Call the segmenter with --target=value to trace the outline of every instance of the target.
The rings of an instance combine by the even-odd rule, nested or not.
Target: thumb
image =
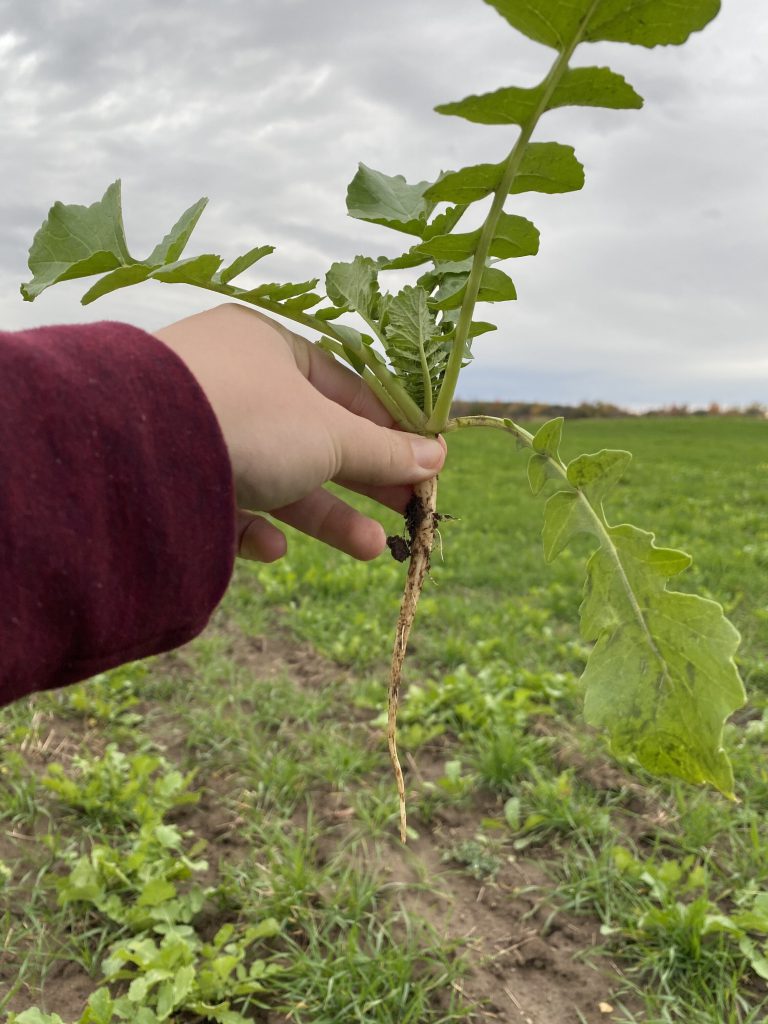
[[[336,449],[338,469],[335,478],[351,483],[382,485],[393,484],[413,484],[433,477],[443,466],[447,450],[443,438],[429,438],[386,427],[379,426],[368,420],[340,408],[333,425],[333,438]]]

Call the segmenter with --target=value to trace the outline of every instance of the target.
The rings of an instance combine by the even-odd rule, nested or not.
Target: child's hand
[[[393,429],[392,419],[363,381],[316,346],[274,321],[238,304],[227,304],[182,320],[154,333],[182,358],[203,388],[220,423],[231,458],[238,504],[240,555],[268,562],[283,556],[287,545],[282,531],[252,511],[262,511],[360,559],[375,558],[385,547],[385,532],[379,523],[362,515],[322,486],[331,480],[365,494],[398,511],[403,511],[414,483],[435,476],[445,460],[445,444]]]

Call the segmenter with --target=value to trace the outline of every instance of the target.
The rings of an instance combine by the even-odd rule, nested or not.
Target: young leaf
[[[535,452],[554,459],[558,458],[564,422],[563,416],[552,419],[544,423],[533,437],[532,446]]]
[[[128,250],[123,227],[121,204],[121,184],[118,179],[108,187],[102,199],[90,206],[68,205],[58,202],[52,206],[46,220],[36,234],[29,252],[29,267],[33,274],[31,281],[20,286],[24,300],[32,301],[47,288],[59,282],[114,270],[123,265],[135,263]]]
[[[377,266],[374,260],[367,257],[357,256],[351,263],[337,262],[332,265],[326,276],[326,291],[329,299],[338,306],[345,306],[358,312],[366,318],[373,317],[379,297],[377,274]]]
[[[431,182],[423,182],[410,186],[402,175],[388,176],[361,163],[358,170],[348,187],[347,198],[347,208],[350,216],[389,227],[399,231],[421,237],[426,226],[426,221],[435,204],[425,201],[424,194]]]
[[[406,286],[388,303],[388,314],[389,322],[385,332],[387,354],[392,365],[398,373],[407,392],[421,407],[431,411],[432,394],[439,383],[447,355],[447,348],[443,337],[437,333],[434,318],[427,305],[427,294],[423,288]]]

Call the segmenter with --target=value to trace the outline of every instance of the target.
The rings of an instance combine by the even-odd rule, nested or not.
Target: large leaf
[[[25,300],[32,301],[47,288],[58,282],[111,271],[123,265],[135,263],[128,250],[123,225],[121,203],[121,184],[118,179],[108,187],[102,199],[90,206],[68,205],[58,202],[52,206],[46,220],[36,234],[29,252],[29,267],[33,274],[32,281],[21,285],[21,293]]]
[[[643,103],[642,99],[622,76],[606,68],[589,67],[567,69],[547,100],[545,82],[533,88],[507,87],[483,95],[467,97],[460,101],[440,105],[435,108],[438,113],[460,116],[474,123],[510,125],[523,125],[538,114],[561,107],[577,105],[621,109],[639,109]]]
[[[347,208],[350,216],[389,227],[396,230],[421,237],[425,229],[428,216],[435,206],[425,200],[424,195],[431,182],[422,182],[410,186],[402,175],[390,176],[360,163],[358,170],[348,187],[347,198]]]
[[[702,29],[719,12],[720,0],[601,0],[596,4],[591,0],[485,0],[514,27],[533,40],[562,51],[577,34],[585,41],[605,40],[638,44],[648,47],[663,44],[682,44],[692,32]]]
[[[584,602],[581,607],[581,627],[584,638],[595,643],[585,670],[585,717],[590,724],[607,730],[615,754],[632,757],[655,774],[671,774],[694,783],[709,782],[729,797],[733,795],[732,769],[721,744],[725,719],[744,702],[744,690],[733,659],[740,638],[716,602],[667,589],[667,581],[691,564],[687,553],[656,546],[653,535],[630,525],[611,526],[606,520],[602,504],[630,461],[627,452],[604,451],[576,458],[567,468],[567,480],[575,489],[557,491],[546,503],[543,536],[546,558],[551,561],[577,533],[592,533],[600,543],[588,562]],[[529,473],[534,491],[542,484],[542,454],[533,454]]]
[[[514,194],[532,191],[549,194],[563,193],[582,189],[584,182],[584,169],[576,157],[572,147],[553,142],[529,144],[524,153],[520,167],[512,182],[509,194]],[[467,204],[479,200],[497,190],[503,176],[504,163],[474,165],[455,172],[449,172],[427,190],[426,196],[432,199]]]

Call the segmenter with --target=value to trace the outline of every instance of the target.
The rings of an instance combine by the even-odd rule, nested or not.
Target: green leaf
[[[102,277],[82,296],[81,303],[85,306],[98,298],[113,291],[146,281],[152,272],[152,267],[140,263],[121,267]]]
[[[567,479],[575,488],[583,490],[592,504],[602,503],[604,498],[624,474],[632,459],[632,455],[628,451],[603,449],[597,453],[582,455],[572,461],[567,467]]]
[[[425,229],[428,216],[435,205],[425,200],[424,195],[431,182],[422,182],[410,186],[402,175],[390,176],[359,163],[359,168],[347,190],[347,208],[350,216],[389,227],[399,231],[421,237]]]
[[[517,298],[515,287],[511,279],[503,272],[496,268],[486,267],[482,275],[478,301],[494,302],[499,301],[513,300]],[[445,274],[432,303],[437,309],[449,309],[458,308],[462,302],[468,276],[467,272],[456,274]]]
[[[101,987],[89,996],[88,1003],[81,1019],[81,1024],[112,1024],[114,1003],[107,987]]]
[[[524,153],[520,168],[512,183],[510,195],[533,191],[548,194],[564,193],[581,189],[584,183],[584,171],[572,147],[552,142],[542,143],[530,143]],[[437,201],[448,201],[466,204],[479,200],[496,191],[503,175],[504,163],[492,164],[488,163],[471,166],[445,175],[427,190],[426,196]]]
[[[600,0],[581,30],[581,37],[586,41],[606,40],[639,44],[649,47],[661,44],[682,44],[693,31],[701,30],[718,12],[720,5],[718,0]],[[514,27],[531,39],[561,51],[579,33],[581,24],[592,6],[591,0],[485,0]]]
[[[155,248],[145,262],[153,267],[178,261],[201,215],[207,204],[208,199],[203,197],[184,212],[170,231]]]
[[[434,314],[428,308],[426,291],[420,287],[407,286],[392,298],[388,306],[388,325],[385,330],[386,350],[389,359],[409,395],[423,408],[427,394],[432,395],[439,385],[449,350],[443,337],[436,330]]]
[[[280,924],[275,918],[270,917],[263,920],[257,925],[249,927],[246,931],[244,941],[247,946],[258,939],[276,937],[282,930]]]
[[[541,493],[550,476],[549,469],[549,461],[544,455],[532,454],[529,459],[527,469],[527,474],[530,487],[533,495],[536,496]]]
[[[733,660],[740,637],[716,602],[666,589],[667,574],[677,572],[688,558],[682,553],[656,548],[652,535],[629,525],[609,527],[608,539],[589,560],[586,596],[582,606],[582,630],[586,639],[597,641],[585,671],[585,717],[590,724],[609,730],[612,749],[620,756],[632,755],[648,770],[657,774],[672,774],[694,783],[709,782],[726,795],[733,796],[732,770],[722,746],[723,723],[744,701],[743,687]]]
[[[56,1013],[44,1013],[36,1007],[32,1007],[17,1015],[12,1015],[13,1024],[65,1024],[62,1018]]]
[[[384,270],[407,269],[421,265],[429,261],[429,256],[425,253],[419,252],[415,246],[407,252],[392,258],[383,258],[378,261],[379,268]]]
[[[622,76],[606,68],[587,67],[566,70],[546,103],[544,83],[532,88],[507,87],[483,95],[467,97],[461,101],[440,105],[435,108],[438,113],[460,116],[474,123],[524,126],[536,113],[568,106],[589,106],[616,109],[639,109],[643,104],[642,99]]]
[[[148,881],[143,887],[138,895],[137,906],[156,906],[166,901],[174,898],[176,894],[176,888],[172,883],[163,878],[156,878]]]
[[[332,265],[326,276],[325,284],[328,298],[338,306],[346,306],[367,318],[373,318],[379,297],[377,276],[378,270],[375,261],[368,257],[358,256],[351,263],[337,262]]]
[[[51,208],[46,220],[36,234],[30,249],[28,263],[33,276],[31,281],[21,286],[21,293],[25,300],[32,301],[47,288],[58,282],[111,271],[126,264],[135,263],[128,250],[123,227],[121,204],[121,184],[118,179],[108,187],[102,199],[90,206],[68,205],[57,202]]]
[[[437,235],[443,234],[451,232],[466,211],[466,204],[457,204],[448,208],[429,222],[423,233],[423,239],[427,240]]]
[[[519,831],[521,823],[521,802],[519,797],[511,797],[504,803],[504,817],[507,824],[511,831],[515,832]]]
[[[502,213],[500,213],[495,233],[489,248],[490,255],[500,259],[534,255],[538,252],[539,242],[539,233],[535,225],[524,217]],[[427,254],[436,261],[460,261],[473,255],[477,248],[481,235],[481,229],[472,232],[437,236],[414,247],[416,251]]]
[[[267,298],[273,301],[281,301],[304,295],[317,285],[319,279],[315,278],[307,281],[295,283],[266,283],[238,294],[238,297],[246,301]]]
[[[219,281],[224,285],[242,273],[264,257],[274,252],[274,246],[265,245],[253,248],[244,254],[238,257],[229,265],[220,272],[218,276]]]
[[[548,499],[545,508],[545,517],[542,537],[545,560],[551,563],[577,533],[592,532],[593,526],[587,509],[577,493],[566,491],[559,491]]]
[[[546,422],[539,428],[532,441],[532,448],[538,453],[557,460],[561,441],[564,417],[557,417]]]
[[[179,283],[197,285],[209,283],[218,269],[222,261],[221,257],[213,254],[204,254],[198,256],[185,259],[158,268],[151,271],[150,278],[169,283]]]

